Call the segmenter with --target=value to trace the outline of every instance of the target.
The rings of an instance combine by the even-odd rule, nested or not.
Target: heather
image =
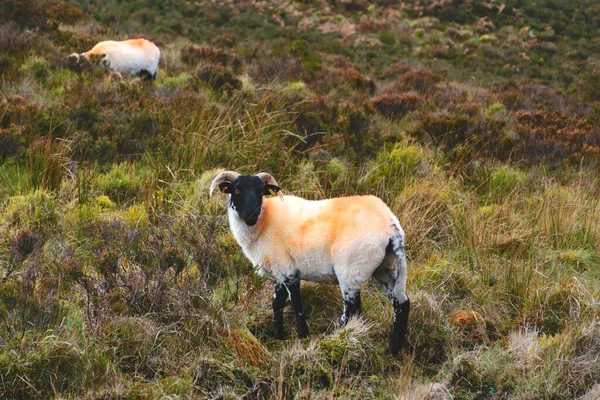
[[[599,5],[592,1],[388,1],[238,1],[234,2],[6,0],[0,8],[0,398],[77,398],[94,399],[177,398],[594,399],[600,392],[600,167]],[[228,230],[224,198],[207,196],[211,179],[224,168],[246,173],[270,172],[286,192],[312,199],[375,193],[388,203],[404,227],[409,265],[408,291],[412,304],[406,349],[396,358],[386,352],[393,307],[374,281],[364,287],[362,317],[337,330],[335,324],[343,308],[338,286],[303,282],[302,293],[311,336],[297,340],[292,310],[285,310],[286,341],[274,340],[271,329],[273,281],[256,275]],[[70,68],[65,56],[91,48],[98,40],[146,37],[161,47],[162,57],[156,82],[114,74],[100,67]]]

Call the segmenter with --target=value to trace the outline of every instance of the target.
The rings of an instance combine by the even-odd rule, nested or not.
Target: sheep
[[[256,175],[245,175],[232,171],[226,171],[217,175],[212,181],[209,191],[210,197],[217,186],[223,194],[229,194],[228,219],[232,233],[245,254],[259,274],[275,278],[275,288],[272,303],[274,318],[274,338],[284,339],[283,310],[288,296],[295,314],[298,338],[308,337],[308,327],[303,311],[300,295],[300,280],[339,284],[345,305],[338,325],[344,326],[351,316],[361,314],[361,300],[360,293],[363,282],[372,276],[382,287],[392,302],[394,310],[394,321],[390,338],[390,352],[396,355],[403,346],[411,303],[406,293],[407,268],[404,247],[404,232],[397,218],[380,198],[373,196],[352,196],[313,201],[290,195],[283,196],[277,183],[270,174],[263,172]],[[277,194],[280,199],[262,196]]]
[[[119,41],[104,41],[97,44],[90,50],[81,54],[73,53],[68,56],[69,62],[75,66],[80,66],[86,63],[95,63],[97,60],[102,65],[117,72],[141,77],[147,80],[156,80],[159,60],[161,55],[159,48],[152,42],[142,38]]]

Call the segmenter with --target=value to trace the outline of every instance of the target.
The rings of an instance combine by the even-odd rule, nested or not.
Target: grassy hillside
[[[600,10],[596,1],[374,1],[167,1],[4,0],[0,5],[0,398],[118,399],[159,398],[596,399],[600,394]],[[208,198],[209,181],[223,168],[247,173],[270,172],[286,192],[314,199],[359,193],[380,195],[390,206],[405,229],[409,262],[408,293],[412,301],[407,347],[398,358],[385,353],[393,308],[374,281],[364,287],[362,317],[342,329],[334,328],[343,306],[338,286],[303,282],[302,291],[311,337],[297,341],[291,310],[286,310],[287,341],[271,337],[273,281],[256,276],[228,230],[224,198]],[[149,83],[98,68],[70,69],[65,56],[91,48],[99,40],[141,37],[152,39],[163,52],[157,81]]]

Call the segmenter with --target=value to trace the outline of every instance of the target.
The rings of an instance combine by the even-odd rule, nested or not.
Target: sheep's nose
[[[245,219],[246,224],[249,226],[253,226],[257,223],[258,219],[259,218],[253,215],[246,218]]]

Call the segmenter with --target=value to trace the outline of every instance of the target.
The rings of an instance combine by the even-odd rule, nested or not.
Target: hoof
[[[285,334],[284,329],[282,324],[280,325],[276,323],[274,325],[273,334],[274,338],[280,340],[284,340],[285,338]]]
[[[403,337],[401,340],[393,331],[390,337],[390,344],[389,351],[392,355],[396,355],[399,353],[403,346]]]
[[[306,338],[309,334],[308,325],[307,327],[306,321],[302,321],[297,324],[298,337],[301,339],[302,339]]]

